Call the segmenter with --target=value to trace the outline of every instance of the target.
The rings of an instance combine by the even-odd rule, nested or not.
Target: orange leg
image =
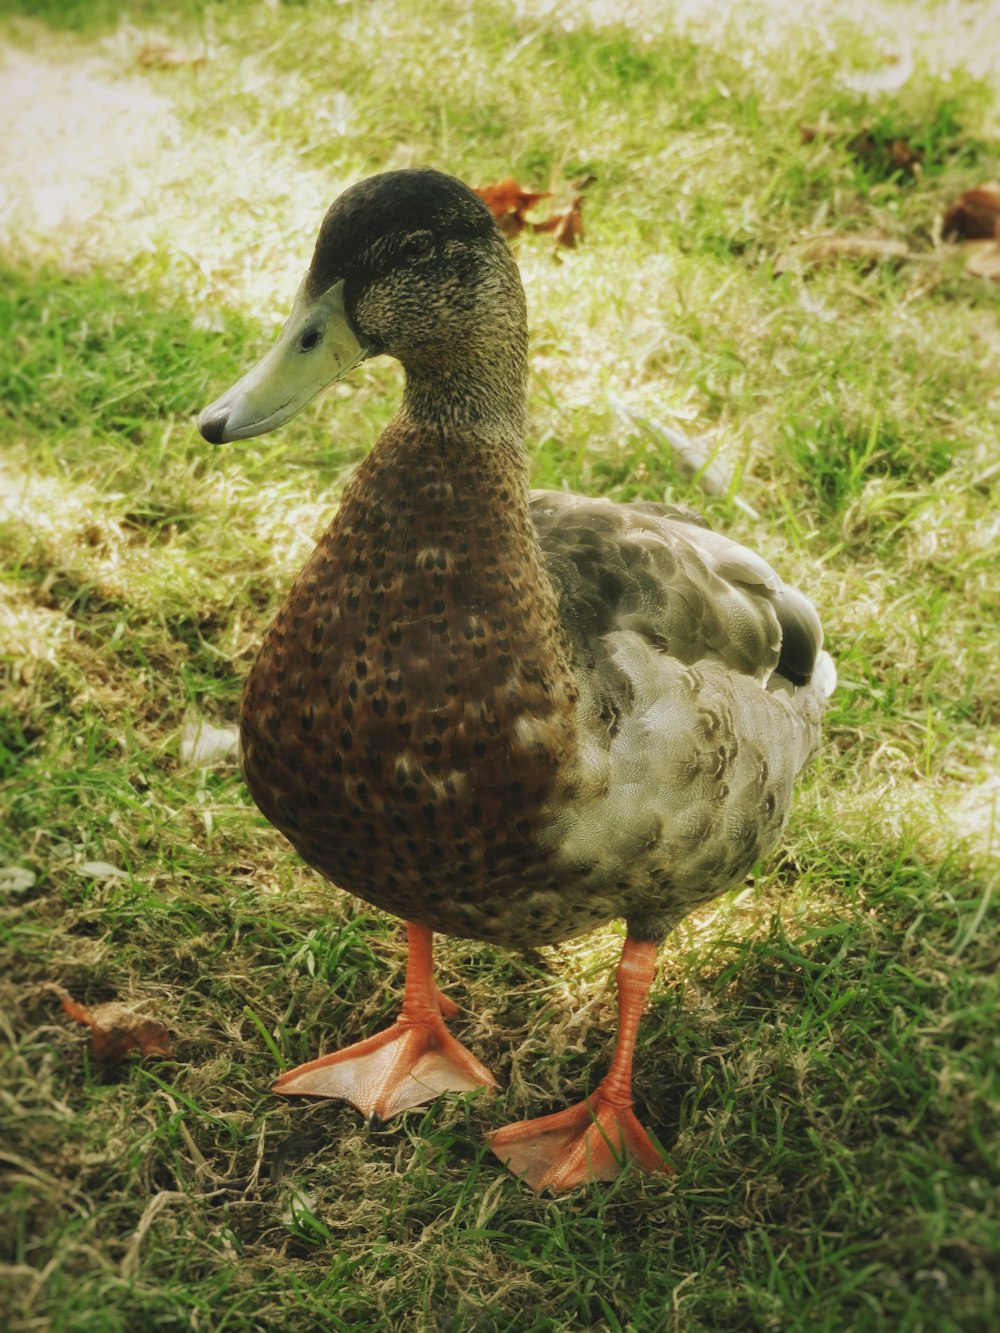
[[[459,1007],[441,993],[433,978],[433,934],[429,929],[407,922],[409,948],[404,996],[399,1018],[389,1029],[371,1038],[288,1071],[274,1084],[273,1091],[286,1096],[308,1095],[350,1101],[367,1119],[381,1122],[402,1111],[432,1100],[445,1091],[465,1092],[479,1086],[496,1087],[491,1073],[447,1031],[443,1020],[456,1014]]]
[[[565,1190],[587,1182],[616,1178],[625,1162],[632,1159],[649,1171],[672,1172],[635,1116],[631,1088],[634,1047],[643,1008],[655,974],[657,946],[627,938],[616,973],[619,1020],[617,1041],[610,1069],[589,1099],[563,1112],[505,1127],[489,1136],[490,1149],[534,1190]]]

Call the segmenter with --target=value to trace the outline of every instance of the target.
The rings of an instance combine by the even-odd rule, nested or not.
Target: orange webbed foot
[[[429,1102],[444,1092],[465,1092],[480,1086],[493,1087],[497,1084],[487,1068],[448,1032],[440,1015],[417,1021],[401,1017],[392,1027],[366,1040],[288,1071],[273,1085],[273,1091],[285,1096],[316,1096],[344,1100],[354,1105],[366,1118],[383,1121],[407,1109]]]
[[[498,1085],[487,1068],[447,1030],[443,1019],[457,1016],[460,1007],[442,993],[433,978],[431,930],[408,922],[409,950],[406,987],[401,1015],[391,1027],[370,1038],[285,1072],[273,1086],[273,1091],[284,1096],[313,1096],[344,1100],[354,1105],[368,1120],[381,1122],[407,1109],[429,1102],[443,1092],[465,1092],[481,1086],[492,1088]]]
[[[442,1016],[446,1019],[451,1019],[457,1017],[460,1012],[460,1006],[441,991],[435,984],[433,988],[435,1000]]]
[[[673,1169],[659,1153],[629,1105],[614,1104],[599,1087],[589,1099],[561,1112],[505,1127],[491,1134],[488,1139],[490,1148],[505,1165],[537,1192],[545,1190],[564,1191],[586,1183],[617,1178],[626,1161],[635,1161],[646,1170],[673,1173]]]
[[[631,1087],[633,1053],[640,1015],[656,970],[656,944],[638,940],[629,935],[625,942],[616,975],[620,1026],[610,1069],[588,1100],[556,1114],[502,1128],[489,1136],[489,1145],[498,1158],[535,1190],[566,1190],[592,1181],[616,1179],[626,1161],[633,1161],[648,1171],[674,1173],[634,1114]]]

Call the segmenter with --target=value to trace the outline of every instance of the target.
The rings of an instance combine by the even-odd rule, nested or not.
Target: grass
[[[3,4],[5,114],[0,439],[0,673],[0,864],[27,871],[0,899],[3,1217],[7,1326],[27,1330],[418,1328],[436,1330],[984,1329],[996,1326],[1000,1180],[996,801],[998,736],[998,292],[934,239],[943,207],[1000,170],[997,86],[975,7],[888,6],[862,19],[845,3],[796,24],[782,5],[636,7],[624,24],[595,4],[136,3]],[[499,1097],[447,1098],[371,1134],[348,1106],[278,1104],[267,1091],[276,1069],[374,1030],[395,1012],[404,963],[396,924],[322,885],[253,810],[231,758],[192,765],[183,744],[193,718],[230,726],[255,644],[398,395],[398,368],[370,363],[278,435],[217,451],[200,441],[192,417],[271,338],[293,295],[323,209],[346,183],[374,170],[424,161],[480,184],[510,175],[567,201],[572,178],[590,172],[584,246],[556,257],[544,235],[517,241],[532,318],[531,448],[535,481],[614,497],[681,498],[769,558],[820,605],[841,676],[821,755],[801,784],[782,854],[740,889],[683,923],[666,947],[636,1057],[640,1110],[679,1168],[671,1181],[634,1175],[556,1200],[532,1197],[484,1151],[485,1129],[565,1104],[599,1079],[608,1059],[617,928],[532,957],[442,940],[441,978],[464,1007],[455,1029],[500,1077]],[[177,1058],[102,1069],[59,1010],[58,985],[85,1003],[120,997],[170,1026]],[[623,418],[616,403],[710,439],[757,518],[683,477],[660,437]],[[818,233],[877,235],[906,242],[913,262],[811,264],[800,243]],[[910,77],[873,92],[870,78],[901,45],[914,56]],[[920,172],[899,168],[898,139],[920,156]]]

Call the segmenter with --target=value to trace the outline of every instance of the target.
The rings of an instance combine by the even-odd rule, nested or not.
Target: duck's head
[[[248,373],[200,414],[198,426],[206,441],[220,443],[261,435],[287,422],[322,390],[369,357],[386,353],[402,361],[409,382],[468,384],[477,362],[496,362],[498,347],[505,377],[523,375],[525,324],[523,290],[509,248],[484,202],[459,180],[432,169],[385,172],[356,184],[339,197],[324,217],[310,265],[278,342]]]

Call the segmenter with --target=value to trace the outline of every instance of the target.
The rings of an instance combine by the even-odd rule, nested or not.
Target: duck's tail
[[[819,747],[822,719],[827,703],[837,684],[837,672],[831,656],[824,650],[819,650],[809,677],[805,682],[793,684],[780,669],[772,675],[767,686],[768,691],[785,697],[796,717],[798,744],[796,772],[802,769]]]

